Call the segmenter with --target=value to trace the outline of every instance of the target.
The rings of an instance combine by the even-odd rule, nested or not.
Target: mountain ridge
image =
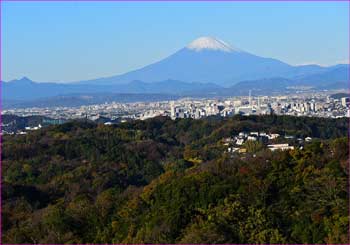
[[[197,39],[178,51],[162,60],[132,71],[119,75],[108,77],[68,83],[37,83],[26,77],[2,83],[3,101],[30,100],[70,94],[103,93],[160,93],[178,95],[232,95],[244,93],[250,89],[259,88],[261,92],[268,93],[275,91],[285,92],[290,87],[303,85],[318,89],[347,88],[349,79],[349,64],[342,64],[326,67],[315,65],[292,66],[277,59],[261,57],[233,47],[218,39],[210,37],[204,37]]]
[[[119,100],[120,94],[137,94],[144,95],[145,99],[139,96],[137,98],[141,101],[147,99],[148,95],[157,94],[180,96],[206,97],[247,95],[249,90],[253,90],[254,94],[267,95],[279,93],[289,93],[294,92],[299,87],[308,87],[313,90],[346,89],[349,87],[349,66],[339,66],[335,69],[317,74],[290,79],[282,77],[264,78],[253,80],[244,80],[228,87],[223,87],[215,84],[207,83],[195,83],[172,80],[168,80],[157,82],[146,82],[137,80],[124,84],[115,85],[73,84],[41,83],[37,83],[28,79],[21,79],[10,82],[6,82],[2,84],[3,104],[6,108],[17,106],[23,107],[27,104],[28,106],[45,105],[45,101],[49,101],[51,105],[61,105],[60,99],[64,100],[69,96],[73,96],[72,101],[82,101],[74,104],[82,104],[83,102],[79,97],[89,94],[99,94],[96,99],[88,103],[101,102],[101,98],[105,95],[112,93],[116,94],[116,100]],[[328,79],[333,76],[340,79]],[[158,99],[166,98],[158,96]]]

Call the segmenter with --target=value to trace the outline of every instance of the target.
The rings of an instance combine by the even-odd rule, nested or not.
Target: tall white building
[[[350,102],[350,98],[348,97],[345,97],[341,98],[341,103],[343,107],[347,107],[347,104],[348,106]]]

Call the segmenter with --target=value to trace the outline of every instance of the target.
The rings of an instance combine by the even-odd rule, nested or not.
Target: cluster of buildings
[[[227,138],[223,139],[223,143],[227,148],[228,153],[247,153],[246,144],[249,141],[255,142],[259,142],[263,145],[268,149],[272,151],[281,150],[293,150],[294,146],[285,142],[294,139],[294,136],[286,135],[283,137],[276,133],[254,132],[240,132],[239,134],[232,137]],[[305,137],[304,139],[300,138],[296,139],[299,144],[301,143],[313,141],[311,137]]]
[[[201,101],[197,100],[173,101],[170,104],[170,116],[172,119],[181,118],[190,118],[197,119],[209,116],[218,116],[227,117],[232,116],[237,114],[246,115],[262,115],[271,114],[273,111],[270,104],[265,100],[260,100],[260,97],[257,98],[257,103],[253,104],[253,100],[251,96],[249,96],[248,100],[245,98],[230,98],[222,100],[209,100]]]
[[[142,102],[134,103],[119,103],[115,102],[92,105],[88,105],[77,107],[34,108],[19,108],[3,110],[1,114],[11,114],[21,116],[30,116],[37,115],[46,117],[57,120],[79,119],[84,118],[92,120],[97,120],[101,118],[107,118],[112,122],[117,119],[120,121],[138,119],[143,120],[158,116],[168,116],[173,119],[180,118],[190,118],[197,119],[209,116],[216,116],[229,117],[237,114],[244,115],[263,115],[270,114],[300,116],[325,117],[335,118],[344,117],[350,117],[350,97],[345,97],[338,99],[332,98],[329,92],[317,92],[312,93],[304,93],[285,96],[250,96],[242,96],[212,99],[200,98],[184,98],[174,101]]]
[[[272,102],[271,107],[275,114],[285,115],[300,116],[330,117],[333,118],[346,117],[350,117],[349,98],[345,97],[340,99],[336,99],[329,97],[324,98],[314,99],[300,99],[292,100],[288,98],[283,99],[277,102]]]
[[[153,117],[160,114],[164,114],[169,108],[169,101],[162,101],[158,102],[148,102],[126,103],[120,103],[116,102],[72,107],[54,107],[46,108],[36,107],[3,109],[2,114],[16,115],[24,117],[29,116],[41,116],[57,120],[83,119],[96,120],[100,118],[108,118],[112,120],[120,118],[133,119],[140,119],[149,117]]]
[[[335,99],[328,95],[320,93],[321,94],[307,94],[283,96],[254,96],[230,98],[219,100],[209,100],[201,101],[189,100],[183,101],[181,100],[170,103],[170,115],[172,119],[181,118],[192,118],[196,119],[208,116],[219,115],[224,117],[238,114],[243,115],[265,115],[272,114],[298,116],[327,117],[331,118],[350,117],[350,98],[346,97],[339,99]]]

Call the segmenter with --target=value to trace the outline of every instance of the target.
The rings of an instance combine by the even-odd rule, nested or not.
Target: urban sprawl
[[[138,119],[143,120],[159,116],[168,116],[173,119],[180,118],[189,118],[198,119],[209,116],[218,116],[229,117],[237,114],[244,115],[266,115],[270,114],[298,116],[326,117],[331,118],[350,117],[350,98],[344,97],[337,99],[332,98],[329,94],[320,93],[318,94],[306,94],[282,96],[247,96],[219,99],[208,99],[184,98],[174,101],[145,102],[129,103],[118,103],[116,102],[76,107],[36,108],[10,109],[2,111],[2,114],[10,114],[20,116],[43,116],[62,121],[73,119],[80,119],[85,118],[91,120],[97,120],[100,118],[106,118],[111,121],[104,124],[112,124],[114,120],[118,119],[122,122],[128,120]]]

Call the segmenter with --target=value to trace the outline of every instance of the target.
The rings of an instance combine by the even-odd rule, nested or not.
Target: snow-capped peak
[[[205,50],[205,49],[221,51],[228,52],[238,51],[238,50],[233,48],[228,44],[221,40],[211,37],[201,37],[191,42],[187,47],[189,49],[197,51]]]

